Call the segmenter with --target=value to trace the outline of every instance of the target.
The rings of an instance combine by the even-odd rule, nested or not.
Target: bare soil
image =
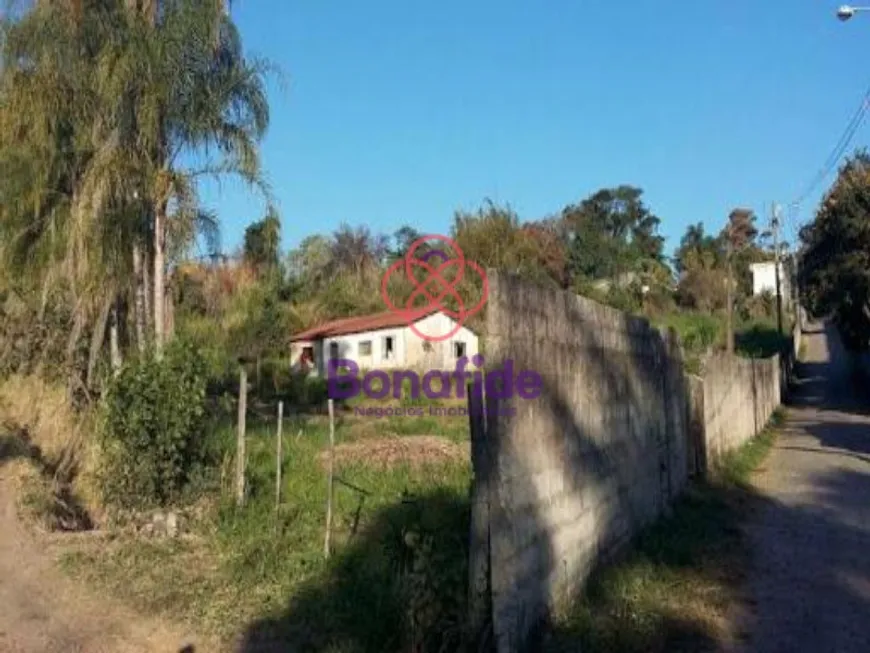
[[[469,459],[468,445],[464,446],[437,436],[428,436],[421,435],[378,438],[366,438],[353,442],[340,444],[335,447],[335,461],[337,465],[361,462],[373,467],[386,468],[406,464],[414,468],[465,460]],[[320,462],[325,465],[328,460],[328,452],[324,452],[319,455]]]
[[[24,462],[0,458],[0,607],[0,651],[7,653],[201,653],[216,650],[186,634],[180,627],[143,617],[104,597],[96,595],[65,577],[56,566],[53,538],[26,527],[19,518],[16,505],[16,495],[19,489],[15,469]],[[62,535],[59,539],[77,537],[82,535]]]

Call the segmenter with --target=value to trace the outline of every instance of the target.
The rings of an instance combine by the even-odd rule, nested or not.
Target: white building
[[[753,295],[759,295],[768,292],[774,295],[776,294],[776,266],[774,261],[763,262],[750,264],[750,268],[753,279]],[[780,285],[780,292],[782,297],[786,298],[790,297],[789,286],[789,280],[781,260],[779,267]]]
[[[450,370],[455,368],[456,360],[462,356],[470,357],[478,353],[478,336],[464,326],[448,339],[435,342],[420,337],[402,316],[392,312],[340,319],[311,328],[291,337],[291,366],[295,369],[309,368],[314,373],[325,374],[330,359],[352,360],[363,370],[399,368],[436,369]],[[434,309],[418,312],[411,323],[421,334],[436,337],[445,335],[453,331],[457,323],[443,312]]]

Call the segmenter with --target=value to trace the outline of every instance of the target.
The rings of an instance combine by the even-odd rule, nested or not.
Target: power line
[[[843,154],[849,146],[855,134],[860,127],[870,107],[870,88],[868,88],[863,95],[861,102],[845,129],[843,133],[822,167],[807,185],[797,199],[790,203],[789,207],[799,207],[807,198],[828,175],[839,162]]]
[[[868,87],[863,96],[860,104],[850,119],[836,144],[820,169],[812,178],[798,197],[787,205],[787,210],[785,214],[788,230],[792,236],[796,247],[799,234],[800,226],[797,222],[797,214],[801,205],[809,196],[828,176],[838,164],[864,120],[870,107],[870,87]]]

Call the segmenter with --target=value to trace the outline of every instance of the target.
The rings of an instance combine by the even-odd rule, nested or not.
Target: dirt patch
[[[201,641],[186,632],[178,625],[148,618],[65,578],[54,567],[55,551],[49,550],[47,543],[38,533],[26,528],[18,519],[15,500],[18,489],[16,477],[20,467],[31,464],[20,459],[0,467],[0,606],[0,651],[19,652],[67,653],[77,651],[92,653],[175,653],[181,651],[219,651],[211,642]],[[55,543],[67,542],[56,538]]]
[[[335,447],[335,460],[337,465],[349,464],[361,462],[380,468],[388,468],[405,464],[415,468],[426,466],[468,461],[470,456],[469,447],[458,444],[437,436],[406,436],[402,437],[374,438],[341,444]],[[328,451],[323,451],[318,457],[321,464],[325,466],[328,460]]]

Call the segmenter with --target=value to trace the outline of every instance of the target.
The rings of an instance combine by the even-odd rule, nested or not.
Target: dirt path
[[[166,625],[150,621],[100,597],[96,597],[61,575],[44,543],[33,537],[19,521],[16,514],[13,479],[9,478],[9,467],[0,459],[0,652],[10,653],[175,653],[179,651],[205,653],[208,649],[195,646],[196,642]]]
[[[834,330],[816,324],[807,338],[807,351],[800,369],[800,379],[794,407],[789,408],[786,425],[769,459],[754,479],[763,505],[750,519],[748,531],[753,552],[753,564],[749,584],[753,614],[745,624],[748,635],[745,650],[765,653],[802,651],[847,653],[870,651],[870,415],[852,391],[846,355]]]

